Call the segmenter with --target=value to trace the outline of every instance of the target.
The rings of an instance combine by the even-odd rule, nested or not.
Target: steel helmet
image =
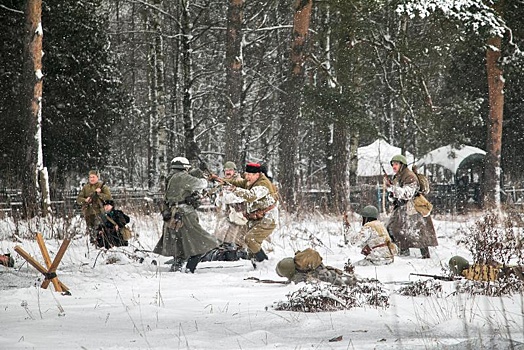
[[[293,258],[289,257],[283,259],[277,263],[276,268],[276,273],[281,277],[285,277],[289,279],[290,279],[295,275],[296,271],[294,260]]]
[[[450,270],[454,275],[458,275],[461,276],[463,271],[471,267],[468,261],[464,258],[460,256],[453,256],[449,261],[449,266]]]
[[[361,213],[360,213],[362,217],[372,218],[377,219],[379,215],[379,211],[378,210],[375,206],[371,205],[368,205],[362,209]]]
[[[223,168],[226,169],[232,169],[237,170],[236,164],[235,163],[231,161],[228,161],[224,163]]]
[[[176,157],[171,160],[171,168],[176,169],[188,170],[190,168],[190,164],[187,158],[183,157]]]
[[[400,154],[393,156],[390,162],[391,165],[393,162],[397,162],[401,163],[405,165],[408,163],[406,157]]]

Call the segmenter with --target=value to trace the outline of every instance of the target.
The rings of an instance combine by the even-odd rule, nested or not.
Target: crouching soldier
[[[398,249],[391,239],[384,224],[377,219],[379,215],[378,209],[374,206],[370,205],[363,208],[361,212],[362,220],[362,227],[358,235],[352,239],[352,244],[357,244],[362,249],[361,252],[365,257],[361,260],[355,263],[355,265],[365,266],[368,265],[384,265],[391,264],[394,260],[394,256],[398,253]]]
[[[114,246],[118,247],[121,246],[127,246],[128,243],[122,232],[126,224],[130,222],[130,218],[120,210],[114,209],[114,200],[104,200],[103,205],[104,213],[100,214],[100,223],[98,227],[98,234],[96,238],[96,245],[99,249],[103,247],[108,249]]]
[[[319,253],[309,247],[307,250],[296,252],[295,257],[291,257],[285,258],[278,262],[276,268],[276,273],[281,277],[286,277],[289,282],[299,283],[302,282],[321,281],[337,285],[354,285],[358,279],[353,275],[347,274],[340,270],[333,267],[324,265],[322,262],[322,258]]]
[[[241,198],[246,202],[247,208],[245,215],[248,221],[244,228],[244,240],[252,257],[253,264],[256,268],[256,262],[262,262],[268,258],[262,247],[263,241],[269,237],[275,229],[278,212],[277,203],[278,205],[276,188],[262,172],[260,164],[256,163],[248,163],[245,168],[244,179],[237,180],[233,179],[219,178],[215,175],[211,178],[234,185],[232,189],[235,195]]]

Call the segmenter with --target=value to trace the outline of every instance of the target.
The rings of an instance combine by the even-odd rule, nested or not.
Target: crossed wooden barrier
[[[69,288],[64,285],[58,278],[56,274],[57,267],[61,261],[70,242],[69,238],[64,239],[52,263],[42,235],[43,234],[37,232],[36,239],[40,249],[47,268],[45,268],[29,254],[19,246],[15,246],[14,250],[31,265],[44,275],[44,280],[41,285],[41,288],[46,289],[52,283],[56,292],[61,292],[70,295]]]

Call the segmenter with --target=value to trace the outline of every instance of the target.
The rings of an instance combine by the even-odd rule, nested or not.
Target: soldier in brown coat
[[[391,164],[395,173],[392,183],[387,184],[389,193],[388,198],[393,204],[394,208],[387,225],[387,229],[390,235],[400,250],[400,255],[409,255],[409,248],[420,248],[422,258],[429,258],[430,256],[428,247],[438,245],[437,239],[431,216],[424,217],[416,211],[412,200],[418,195],[420,186],[416,175],[408,168],[406,158],[401,155],[396,155],[391,160]]]
[[[102,182],[99,181],[99,175],[97,171],[91,170],[89,173],[88,183],[83,186],[77,197],[77,203],[81,205],[83,214],[85,219],[88,232],[93,243],[96,238],[97,232],[97,216],[101,214],[103,210],[103,202],[112,198],[109,187]]]

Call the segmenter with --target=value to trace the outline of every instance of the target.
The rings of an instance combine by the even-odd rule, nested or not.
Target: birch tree
[[[155,8],[150,12],[150,22],[153,38],[150,45],[149,62],[149,90],[150,103],[149,124],[149,142],[148,175],[149,173],[148,185],[151,190],[158,190],[159,185],[164,183],[163,179],[167,174],[167,142],[165,94],[164,73],[164,59],[163,36],[161,22],[162,0],[155,0],[153,4]]]

